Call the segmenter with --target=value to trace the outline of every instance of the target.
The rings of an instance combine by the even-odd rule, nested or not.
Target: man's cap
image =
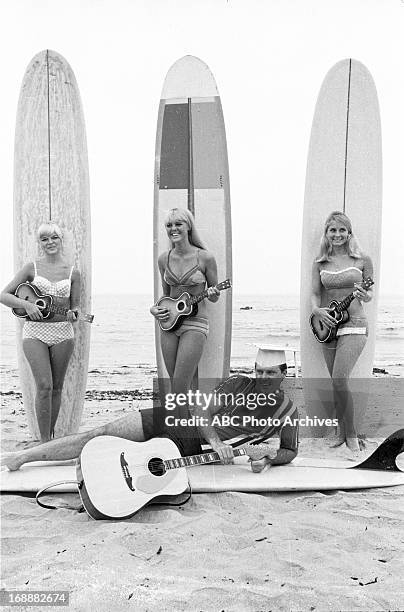
[[[286,357],[285,350],[279,347],[271,345],[256,345],[258,348],[256,359],[256,363],[262,367],[268,367],[279,366],[286,363]]]

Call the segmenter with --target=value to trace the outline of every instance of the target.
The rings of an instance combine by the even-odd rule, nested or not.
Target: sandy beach
[[[393,488],[356,491],[251,494],[239,493],[196,494],[182,507],[149,506],[124,522],[93,521],[85,514],[72,509],[81,507],[77,494],[53,494],[50,499],[61,509],[48,511],[38,506],[33,498],[14,495],[2,495],[2,589],[69,590],[71,610],[210,611],[248,610],[303,611],[403,610],[404,596],[399,577],[403,573],[402,538],[404,487]],[[91,428],[123,415],[126,411],[151,406],[151,394],[92,392],[88,391],[81,430]],[[20,396],[4,395],[1,421],[3,450],[16,450],[30,443]],[[379,395],[372,395],[370,418],[376,421],[387,392],[392,400],[392,422],[385,424],[387,434],[402,426],[402,379],[383,376],[377,386]],[[350,451],[330,449],[325,440],[301,437],[300,456],[348,457]],[[297,405],[302,404],[301,379],[287,378],[284,384]],[[366,450],[369,455],[377,445],[371,439]]]

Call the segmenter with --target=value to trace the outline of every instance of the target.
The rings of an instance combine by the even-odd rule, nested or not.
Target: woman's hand
[[[162,321],[168,320],[169,316],[169,312],[167,308],[164,308],[154,305],[150,308],[150,312],[157,320]]]
[[[35,321],[41,321],[43,320],[43,316],[41,311],[36,305],[36,304],[26,301],[24,301],[24,307],[27,314],[30,320]]]
[[[326,325],[328,327],[334,327],[337,323],[335,319],[329,314],[334,311],[331,310],[333,309],[318,307],[317,307],[313,309],[313,314],[317,315],[322,323]]]
[[[74,323],[78,321],[79,317],[79,311],[78,309],[74,309],[74,310],[69,309],[66,316],[67,321]]]
[[[356,283],[354,283],[355,290],[353,294],[359,300],[365,302],[369,302],[372,298],[371,294],[363,288],[360,284]]]
[[[215,287],[217,286],[212,286],[208,288],[207,293],[207,298],[212,302],[217,302],[219,298],[220,294],[220,291]]]

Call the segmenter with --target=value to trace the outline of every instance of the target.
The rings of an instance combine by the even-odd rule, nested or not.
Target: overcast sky
[[[351,56],[365,64],[374,77],[379,97],[383,139],[383,180],[384,186],[381,285],[382,294],[404,292],[403,210],[404,206],[404,52],[404,0],[1,0],[0,9],[2,32],[0,39],[2,87],[0,100],[1,230],[1,286],[13,275],[12,250],[13,151],[16,110],[21,82],[28,63],[37,52],[50,47],[64,56],[73,68],[80,89],[87,129],[91,194],[94,293],[152,293],[152,219],[155,135],[159,100],[166,72],[177,59],[187,54],[196,55],[209,65],[221,94],[228,144],[233,226],[234,293],[299,293],[300,247],[306,161],[313,113],[319,89],[328,70],[340,60]]]

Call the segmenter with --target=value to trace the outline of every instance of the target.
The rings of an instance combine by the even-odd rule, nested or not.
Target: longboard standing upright
[[[168,210],[175,207],[187,208],[194,214],[197,228],[203,240],[217,260],[219,282],[232,277],[230,196],[226,138],[221,102],[215,81],[208,67],[196,57],[186,56],[176,62],[170,69],[165,79],[159,108],[156,143],[154,210],[154,293],[156,302],[162,293],[161,280],[157,264],[159,255],[169,247],[164,221]],[[231,290],[222,292],[218,302],[214,304],[207,302],[210,330],[194,383],[195,385],[208,386],[228,375],[230,360],[232,303]],[[155,333],[156,351],[159,378],[168,379],[161,352],[159,327],[156,323]]]
[[[302,371],[306,405],[311,401],[310,379],[320,379],[328,376],[321,345],[315,340],[309,325],[312,265],[318,251],[326,217],[333,211],[338,210],[346,213],[352,221],[353,229],[361,247],[373,260],[374,274],[373,300],[363,306],[368,320],[369,335],[366,345],[352,373],[353,378],[366,378],[371,376],[375,349],[376,320],[380,274],[381,225],[382,211],[382,156],[380,119],[377,92],[372,78],[366,67],[357,60],[347,59],[336,64],[327,74],[318,97],[312,127],[307,166],[303,223],[301,262],[301,315],[300,326]]]
[[[41,223],[52,220],[58,223],[65,232],[66,242],[73,257],[73,262],[81,274],[81,288],[80,305],[83,312],[91,313],[91,253],[89,179],[85,125],[79,92],[73,71],[64,58],[54,51],[46,50],[36,55],[29,64],[22,83],[18,106],[15,139],[14,192],[14,256],[15,270],[19,269],[28,261],[36,259],[36,230]],[[63,388],[61,409],[55,430],[55,437],[76,432],[80,424],[83,407],[89,356],[90,324],[80,321],[75,324],[75,348],[69,364]],[[18,359],[24,406],[27,414],[30,431],[35,437],[39,436],[34,404],[35,388],[30,368],[22,350],[22,322],[17,320],[17,337]]]

